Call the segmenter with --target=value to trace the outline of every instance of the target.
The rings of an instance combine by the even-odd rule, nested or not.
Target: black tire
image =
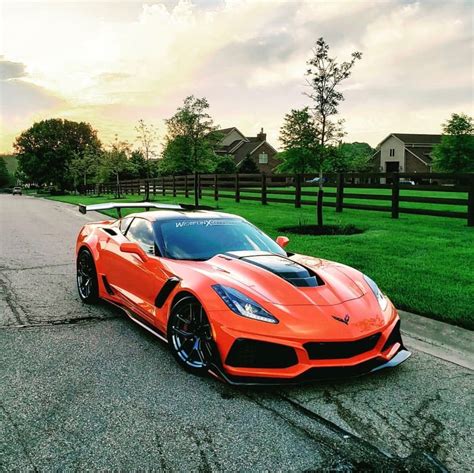
[[[173,355],[179,364],[187,371],[197,375],[203,375],[207,373],[210,366],[214,360],[217,352],[215,345],[212,339],[211,328],[206,314],[200,302],[190,295],[184,297],[175,303],[171,310],[168,323],[167,336],[170,348]]]
[[[89,250],[85,249],[81,249],[77,258],[76,271],[76,278],[79,295],[83,303],[94,304],[99,301],[99,294],[97,274],[93,257]]]

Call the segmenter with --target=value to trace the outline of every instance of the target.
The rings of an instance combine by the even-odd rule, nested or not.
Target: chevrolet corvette
[[[288,238],[280,236],[275,241],[243,218],[235,215],[177,205],[142,202],[138,203],[110,203],[78,206],[81,212],[117,209],[118,217],[84,225],[78,235],[76,247],[78,292],[82,302],[90,304],[102,299],[119,306],[135,322],[169,344],[173,356],[182,367],[195,374],[209,374],[232,384],[277,384],[362,375],[398,365],[412,354],[404,347],[400,333],[400,318],[395,308],[373,280],[355,269],[339,263],[286,251]],[[143,208],[146,210],[121,217],[122,208]]]

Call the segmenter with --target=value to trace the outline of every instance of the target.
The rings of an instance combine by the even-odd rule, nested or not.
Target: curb
[[[474,332],[463,328],[408,312],[398,310],[401,320],[401,331],[407,344],[415,349],[474,371]]]

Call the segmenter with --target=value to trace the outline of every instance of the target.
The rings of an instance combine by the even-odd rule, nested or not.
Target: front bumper
[[[341,379],[357,377],[376,372],[384,369],[396,367],[405,361],[411,356],[411,352],[401,347],[396,354],[391,360],[387,361],[378,357],[356,365],[331,368],[319,367],[310,368],[298,376],[291,378],[267,377],[237,376],[231,375],[225,372],[221,365],[217,363],[212,365],[208,372],[212,375],[232,385],[241,386],[274,385],[300,384],[315,381],[320,381]]]
[[[264,333],[255,334],[246,330],[237,330],[213,324],[214,336],[219,354],[210,370],[211,374],[226,381],[231,384],[240,385],[300,383],[310,381],[343,378],[358,376],[397,366],[412,355],[403,345],[400,334],[400,320],[395,309],[391,305],[392,315],[387,319],[391,321],[380,328],[353,339],[342,340],[336,335],[320,343],[307,333],[305,337],[286,337],[281,333],[276,334]],[[253,355],[244,350],[241,357],[237,357],[236,347],[247,346],[243,342],[254,342],[247,345],[256,345]]]

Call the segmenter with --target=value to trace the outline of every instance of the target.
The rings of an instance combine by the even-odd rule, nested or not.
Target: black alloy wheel
[[[86,248],[80,251],[77,260],[77,285],[79,294],[82,301],[89,304],[96,303],[99,299],[98,283],[96,270],[93,258],[91,254]]]
[[[168,339],[171,350],[178,363],[187,370],[195,374],[203,374],[207,372],[210,365],[214,359],[216,350],[212,337],[211,328],[206,314],[202,306],[197,299],[191,296],[186,296],[175,304],[171,310],[168,325]]]

